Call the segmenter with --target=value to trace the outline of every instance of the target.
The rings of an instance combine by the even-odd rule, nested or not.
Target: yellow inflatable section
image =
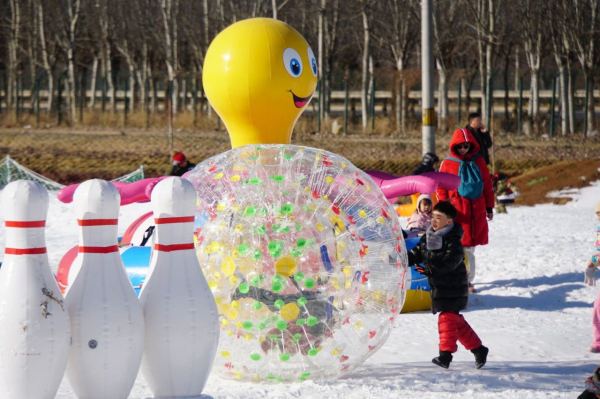
[[[232,148],[250,144],[289,144],[294,125],[312,97],[317,85],[317,65],[313,51],[300,33],[288,25],[277,20],[265,18],[255,18],[238,22],[225,29],[213,40],[206,54],[203,73],[203,81],[204,89],[213,107],[222,119],[230,134]]]

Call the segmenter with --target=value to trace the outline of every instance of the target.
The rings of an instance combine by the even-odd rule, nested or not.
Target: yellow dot
[[[296,267],[296,263],[294,259],[286,256],[278,260],[275,265],[275,269],[276,273],[282,276],[287,278],[291,276],[295,271]]]
[[[221,265],[221,269],[223,273],[227,276],[231,276],[235,271],[235,263],[233,258],[231,257],[226,257],[222,263]]]
[[[229,279],[230,284],[233,286],[237,286],[238,282],[238,277],[236,275],[232,275]]]
[[[218,179],[217,180],[222,178],[223,177],[223,173],[221,172],[219,173],[215,175],[214,174],[214,179]]]
[[[253,339],[255,337],[251,334],[245,334],[244,337],[244,339],[248,341],[249,340]]]
[[[213,274],[213,276],[217,282],[221,280],[221,275],[218,271],[214,271]]]
[[[304,190],[307,192],[310,192],[310,187],[306,186]]]
[[[234,332],[230,330],[227,330],[227,335],[230,337],[234,335]]]
[[[322,232],[324,230],[324,226],[319,222],[317,223],[316,224],[316,229],[320,232]]]
[[[241,224],[237,224],[235,228],[235,232],[238,233],[242,232],[244,230],[244,226]]]
[[[221,326],[224,327],[228,325],[229,323],[230,322],[226,319],[222,319],[221,322]]]
[[[346,167],[346,163],[345,162],[341,162],[341,167],[344,168]]]
[[[351,268],[349,267],[345,267],[342,269],[343,273],[347,276],[345,277],[349,277],[351,272]]]
[[[324,195],[323,198],[323,199],[328,200],[329,196],[328,195]]]
[[[211,290],[211,291],[215,291],[218,285],[217,282],[213,281],[210,281],[208,284],[208,285]]]
[[[210,244],[210,249],[211,251],[216,253],[220,251],[221,247],[220,243],[216,241],[215,241]]]
[[[242,374],[238,372],[234,372],[233,374],[235,378],[241,379],[242,378]]]
[[[364,250],[365,254],[369,254],[370,251],[368,247],[367,249],[365,246]]]
[[[330,218],[330,219],[333,225],[337,228],[342,232],[346,231],[345,230],[345,227],[343,222],[341,218],[337,216],[334,216]]]
[[[298,316],[300,311],[298,307],[295,303],[288,303],[282,307],[280,313],[283,320],[290,321],[296,319]]]
[[[219,202],[216,209],[219,211],[222,211],[226,209],[227,205],[225,202]]]
[[[237,174],[233,175],[230,179],[230,181],[235,182],[240,180],[240,175]]]
[[[237,310],[232,307],[227,307],[229,308],[225,309],[224,315],[231,320],[233,320],[237,319],[238,315],[238,314]]]
[[[371,188],[369,184],[366,184],[365,187],[366,187],[366,191],[367,193],[371,191]]]
[[[330,176],[326,176],[325,179],[328,184],[332,184],[334,181],[334,179]]]
[[[385,219],[381,216],[380,215],[377,219],[378,223],[383,224],[385,223]]]
[[[346,288],[350,288],[351,286],[351,282],[350,280],[346,280],[345,287]]]
[[[361,209],[359,212],[359,217],[363,218],[361,219],[366,219],[368,216],[367,212]]]
[[[240,301],[233,300],[232,302],[231,300],[231,305],[232,307],[237,309],[238,308],[240,307],[239,302]]]
[[[243,323],[240,321],[239,321],[236,323],[236,327],[239,329],[243,328]]]
[[[340,350],[339,349],[335,349],[332,351],[332,355],[336,355],[340,354]]]
[[[361,328],[363,324],[362,321],[359,321],[355,323],[354,326],[356,330],[360,329]]]
[[[221,354],[223,357],[228,358],[230,357],[230,353],[227,351],[222,351]]]
[[[340,289],[339,282],[336,277],[331,279],[331,284],[334,288],[339,289]]]

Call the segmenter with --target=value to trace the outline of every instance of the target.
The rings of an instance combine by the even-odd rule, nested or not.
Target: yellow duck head
[[[224,30],[213,40],[206,54],[203,71],[203,86],[208,99],[227,127],[233,148],[248,144],[289,144],[293,128],[302,111],[306,108],[316,88],[317,82],[317,65],[314,53],[302,35],[289,25],[277,20],[265,18],[255,18],[237,22]]]

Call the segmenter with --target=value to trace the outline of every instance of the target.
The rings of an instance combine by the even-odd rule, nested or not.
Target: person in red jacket
[[[483,183],[483,190],[481,195],[477,198],[470,200],[459,195],[458,190],[447,190],[440,188],[436,189],[438,201],[448,200],[457,209],[458,213],[455,221],[461,224],[464,231],[462,242],[468,258],[470,270],[469,277],[469,293],[476,293],[472,283],[475,276],[476,267],[474,251],[476,246],[488,244],[488,220],[493,220],[494,195],[492,185],[492,180],[484,160],[481,156],[477,156],[480,150],[479,145],[469,130],[463,128],[455,131],[450,142],[450,151],[452,157],[465,161],[473,160],[480,170]],[[458,175],[461,163],[446,158],[441,164],[439,171]]]

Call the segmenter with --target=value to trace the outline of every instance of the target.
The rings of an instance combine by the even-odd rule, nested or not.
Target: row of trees
[[[361,87],[362,127],[367,128],[368,101],[374,75],[386,74],[388,88],[395,93],[393,104],[398,131],[406,125],[408,92],[416,83],[420,66],[420,0],[5,0],[0,0],[0,70],[5,76],[6,103],[10,109],[15,103],[17,83],[24,75],[32,84],[42,78],[47,82],[50,93],[47,109],[52,110],[55,76],[66,74],[66,95],[71,119],[76,120],[75,106],[80,74],[92,75],[85,84],[97,89],[99,80],[105,83],[110,106],[115,107],[115,77],[119,71],[127,71],[130,90],[129,105],[131,109],[145,105],[147,90],[155,91],[158,77],[166,75],[172,86],[174,111],[178,110],[178,94],[199,86],[204,56],[211,41],[226,26],[242,19],[254,17],[273,17],[289,23],[304,35],[317,53],[322,92],[320,112],[327,118],[330,91],[336,74],[349,79],[360,76],[360,80],[349,84]],[[443,122],[448,116],[448,87],[453,82],[461,81],[469,99],[471,89],[482,89],[480,108],[485,122],[488,118],[487,96],[492,80],[501,81],[506,90],[513,87],[512,77],[526,77],[530,83],[529,119],[538,121],[540,73],[544,72],[559,81],[559,100],[563,134],[574,133],[574,78],[583,75],[590,91],[595,85],[595,75],[600,65],[600,0],[434,0],[434,51],[439,88],[439,119]],[[590,100],[587,111],[588,128],[593,129],[594,105]],[[95,96],[91,96],[88,106],[95,107]]]

